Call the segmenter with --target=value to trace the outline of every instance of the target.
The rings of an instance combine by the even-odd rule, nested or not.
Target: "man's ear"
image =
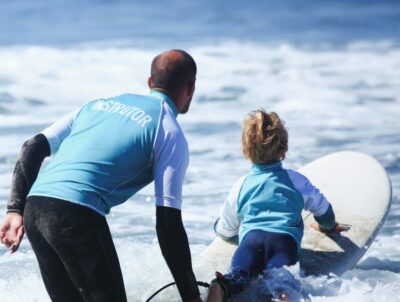
[[[188,87],[187,92],[188,90],[188,95],[192,97],[193,97],[195,89],[195,82],[194,82],[188,85]]]
[[[148,78],[147,84],[148,82],[148,86],[150,89],[154,87],[153,84],[153,82],[151,76]]]

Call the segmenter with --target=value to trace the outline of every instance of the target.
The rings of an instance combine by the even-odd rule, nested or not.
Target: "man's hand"
[[[319,224],[317,223],[313,223],[309,225],[314,229],[320,232],[322,232],[329,235],[330,234],[345,232],[351,229],[351,225],[346,224],[342,224],[336,223],[336,225],[334,229],[330,231],[321,230]]]
[[[6,214],[6,216],[0,227],[0,236],[1,242],[7,246],[8,249],[9,247],[12,254],[18,249],[24,234],[23,218],[21,214],[15,212],[11,212]]]

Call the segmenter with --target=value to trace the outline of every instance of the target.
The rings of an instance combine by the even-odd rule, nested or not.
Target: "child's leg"
[[[249,232],[248,232],[241,242],[233,257],[231,262],[230,273],[225,275],[225,279],[229,280],[229,290],[233,293],[239,293],[252,276],[257,274],[263,270],[264,247],[263,236],[264,232],[259,230],[254,230]]]
[[[264,247],[264,231],[258,230],[255,230],[248,232],[241,242],[239,246],[235,252],[232,258],[230,270],[233,272],[243,271],[247,272],[251,274],[257,273],[263,269]]]
[[[266,233],[265,248],[265,269],[279,268],[285,265],[294,265],[298,260],[298,253],[297,244],[293,238],[289,235],[277,233],[270,233]],[[277,298],[278,301],[287,302],[290,298],[284,290],[282,290]]]
[[[264,267],[263,264],[264,252],[263,231],[255,230],[248,233],[241,242],[232,259],[231,265],[229,273],[224,275],[222,279],[218,281],[220,283],[213,282],[213,284],[210,288],[209,293],[208,302],[215,302],[223,301],[225,294],[228,298],[232,294],[238,293],[243,289],[246,283],[250,280],[251,276],[262,271]]]
[[[295,264],[298,260],[298,251],[297,244],[293,238],[289,235],[285,234],[268,232],[266,235],[268,237],[265,241],[265,269],[279,268],[285,265],[289,266]]]

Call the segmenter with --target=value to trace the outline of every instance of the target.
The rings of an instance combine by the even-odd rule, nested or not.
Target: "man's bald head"
[[[151,67],[151,76],[153,88],[161,89],[172,94],[174,94],[180,91],[190,85],[194,85],[196,78],[197,67],[195,61],[189,54],[182,50],[170,50],[160,54],[153,59]]]

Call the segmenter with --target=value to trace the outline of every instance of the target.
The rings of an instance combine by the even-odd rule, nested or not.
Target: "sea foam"
[[[241,124],[245,113],[261,107],[279,113],[289,130],[290,144],[286,167],[297,168],[321,156],[340,150],[358,150],[376,157],[388,171],[393,185],[393,205],[387,221],[378,237],[356,268],[340,276],[302,277],[293,273],[309,291],[312,301],[371,301],[382,300],[399,301],[400,252],[398,233],[400,213],[400,153],[399,149],[400,117],[400,50],[389,41],[354,43],[342,48],[311,49],[299,48],[289,44],[271,45],[227,41],[219,43],[187,48],[198,63],[197,90],[189,113],[178,117],[190,145],[191,159],[184,187],[183,217],[190,241],[196,274],[204,281],[210,281],[213,273],[199,263],[203,249],[213,238],[212,223],[217,218],[219,208],[234,181],[249,170],[249,163],[244,160],[240,152],[240,138]],[[11,180],[11,175],[20,147],[24,140],[40,131],[63,115],[93,99],[110,97],[124,93],[147,93],[147,80],[151,60],[161,49],[137,49],[130,47],[92,47],[87,45],[68,48],[34,47],[0,47],[0,134],[2,145],[0,149],[0,185],[1,207],[4,214]],[[153,189],[151,184],[123,205],[113,209],[108,218],[122,266],[129,301],[142,301],[159,288],[172,280],[159,250],[154,228],[155,216]],[[3,247],[0,251],[0,288],[2,301],[49,301],[41,280],[37,264],[27,239],[15,255],[9,255]]]

